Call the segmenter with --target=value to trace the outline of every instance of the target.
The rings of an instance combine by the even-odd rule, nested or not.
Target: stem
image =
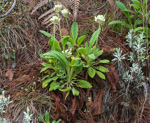
[[[52,46],[51,46],[53,50],[53,48],[55,40],[55,23],[54,25],[54,31],[53,29],[54,33],[53,31],[54,35],[54,40],[52,42]]]
[[[61,29],[60,20],[59,22],[59,32],[60,30],[61,42],[62,40],[62,36]],[[59,13],[57,13],[59,18],[60,18]]]
[[[96,45],[97,47],[98,40],[97,38]],[[99,25],[99,31],[101,28],[99,23]]]
[[[69,30],[69,26],[68,22],[67,17],[65,19]]]
[[[54,37],[54,41],[55,39],[55,23],[54,26],[54,30],[53,28]]]
[[[71,71],[69,69],[68,75],[68,77],[67,86],[70,82],[71,84],[72,77],[74,70],[71,66],[71,69],[70,67]]]

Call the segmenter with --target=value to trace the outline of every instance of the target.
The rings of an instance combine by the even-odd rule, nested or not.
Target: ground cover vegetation
[[[111,123],[119,123],[123,122],[128,123],[148,123],[150,120],[150,95],[149,88],[150,77],[149,68],[150,16],[150,2],[147,0],[130,0],[126,1],[120,0],[116,1],[112,0],[37,0],[32,1],[28,0],[12,1],[2,0],[0,3],[1,7],[0,24],[0,86],[0,122],[6,123],[10,122],[35,123]]]

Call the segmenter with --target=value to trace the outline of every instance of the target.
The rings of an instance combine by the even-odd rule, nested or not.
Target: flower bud
[[[63,16],[64,16],[66,19],[69,13],[67,9],[64,9],[61,11]]]
[[[59,13],[60,9],[61,11],[62,5],[58,5],[60,4],[54,6],[54,8],[55,12],[58,13]]]
[[[99,23],[100,24],[104,22],[105,22],[105,17],[102,15],[97,15],[99,16],[95,17],[95,22]]]
[[[60,18],[56,16],[54,16],[49,20],[54,24],[58,24],[56,23],[60,21]]]

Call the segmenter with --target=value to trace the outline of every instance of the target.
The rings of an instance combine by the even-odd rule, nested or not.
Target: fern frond
[[[52,14],[51,14],[46,18],[43,20],[42,24],[49,24],[46,22],[50,22],[50,18],[58,14],[54,13]]]
[[[50,0],[42,0],[42,1],[38,3],[31,13],[31,15],[40,8],[50,2],[52,1]]]
[[[54,12],[54,8],[51,9],[42,14],[38,19],[40,19],[44,17],[53,12]]]
[[[73,13],[75,21],[76,21],[77,15],[78,13],[80,0],[71,0],[71,8],[73,9]]]

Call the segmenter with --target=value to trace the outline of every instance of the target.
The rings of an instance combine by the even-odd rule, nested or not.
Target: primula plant
[[[45,67],[40,71],[43,72],[50,71],[50,74],[49,74],[42,78],[42,84],[43,88],[47,87],[50,83],[50,86],[49,91],[58,90],[63,92],[67,92],[66,97],[68,96],[71,91],[73,95],[74,95],[78,96],[79,94],[78,87],[83,88],[91,88],[92,86],[89,82],[78,78],[78,75],[82,72],[84,67],[88,68],[88,72],[90,77],[92,78],[97,74],[101,77],[99,78],[105,79],[105,75],[101,72],[108,72],[108,69],[100,65],[102,63],[107,63],[110,61],[108,60],[102,60],[98,61],[98,57],[104,52],[98,47],[97,48],[97,43],[98,37],[100,33],[100,27],[99,25],[99,29],[94,32],[89,42],[89,45],[88,43],[82,44],[84,40],[86,37],[85,35],[78,37],[78,23],[74,22],[71,27],[71,36],[63,36],[60,44],[57,39],[55,37],[55,33],[54,31],[54,36],[44,31],[39,31],[50,38],[49,43],[48,41],[49,46],[50,44],[51,50],[46,53],[42,54],[40,51],[40,56],[46,60],[47,61],[41,64]],[[100,26],[104,20],[104,16],[98,16],[96,20],[99,24]],[[62,12],[63,14],[67,12]],[[57,24],[53,22],[54,25]],[[57,20],[60,22],[58,18]]]

